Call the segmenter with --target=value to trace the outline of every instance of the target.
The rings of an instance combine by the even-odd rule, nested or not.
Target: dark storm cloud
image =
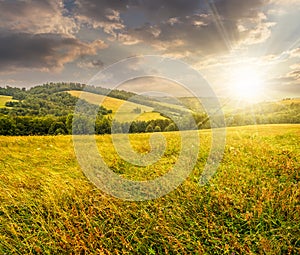
[[[11,15],[13,14],[17,16],[23,16],[28,14],[37,9],[39,10],[43,10],[49,9],[53,11],[54,9],[53,10],[54,5],[51,3],[56,1],[40,0],[23,1],[13,0],[2,0],[1,2],[0,0],[1,13],[4,15]]]
[[[168,53],[181,53],[183,54],[187,51],[196,51],[200,49],[205,49],[206,52],[214,52],[216,53],[220,51],[226,50],[226,45],[214,22],[210,20],[208,22],[207,17],[195,16],[186,17],[172,23],[173,21],[163,23],[158,26],[145,25],[140,28],[128,30],[127,35],[150,44],[154,46],[162,49]]]
[[[71,35],[78,29],[73,18],[65,15],[66,11],[60,0],[41,0],[19,1],[5,0],[7,1],[0,1],[0,26],[5,29],[9,30],[32,33],[62,33]]]
[[[155,22],[164,20],[173,17],[180,17],[185,15],[189,15],[195,12],[199,9],[201,5],[201,1],[189,0],[124,0],[78,0],[76,1],[77,7],[77,13],[95,21],[99,21],[114,22],[110,17],[111,11],[116,11],[120,13],[128,11],[134,9],[146,16],[151,22]]]
[[[123,43],[128,45],[142,42],[149,44],[166,52],[175,54],[179,53],[183,55],[188,52],[216,53],[230,49],[231,46],[248,37],[252,33],[253,39],[247,41],[255,43],[267,38],[268,26],[263,27],[260,23],[264,22],[258,16],[261,7],[269,1],[265,0],[254,0],[250,1],[230,0],[201,1],[189,0],[154,0],[150,1],[132,0],[119,1],[77,0],[77,14],[83,18],[85,22],[100,26],[108,33],[119,39]],[[242,32],[239,30],[240,20],[247,19],[249,27],[244,28]],[[143,18],[136,18],[141,15]]]
[[[256,16],[257,14],[257,9],[261,7],[269,2],[268,0],[253,0],[249,1],[233,0],[217,0],[215,1],[210,1],[211,3],[210,4],[211,8],[216,10],[221,16],[227,19],[236,20],[240,19],[241,18],[252,18]]]
[[[169,12],[165,13],[161,12],[162,16],[159,17],[164,21],[157,24],[149,23],[137,28],[128,28],[121,38],[128,44],[130,40],[138,42],[142,41],[163,48],[169,53],[180,53],[184,55],[187,52],[195,52],[199,51],[205,54],[216,53],[227,50],[242,40],[248,37],[252,32],[252,43],[258,42],[260,38],[265,39],[269,27],[263,25],[263,19],[259,16],[260,8],[267,2],[260,0],[247,1],[231,0],[217,1],[203,1],[208,4],[200,6],[197,1],[190,1],[186,2],[186,7],[182,8],[183,1],[167,1],[151,1],[152,8],[146,8],[142,11],[150,13],[156,8],[157,14],[164,3]],[[243,32],[239,31],[240,22],[242,19],[247,21],[248,28],[244,28]]]
[[[268,2],[268,0],[253,0],[249,1],[237,0],[197,0],[199,1],[193,0],[150,0],[146,1],[136,1],[137,3],[131,5],[140,9],[141,12],[148,14],[149,17],[151,17],[153,22],[157,21],[156,17],[159,21],[163,20],[167,20],[173,17],[182,17],[189,16],[195,14],[207,14],[211,11],[217,11],[218,14],[224,18],[234,20],[241,18],[250,17],[256,16],[257,12],[256,9],[260,7]]]
[[[68,38],[55,34],[38,34],[34,35],[26,33],[19,33],[3,32],[0,33],[0,67],[2,71],[9,71],[18,68],[29,68],[50,70],[51,69],[58,69],[62,68],[64,64],[72,61],[81,56],[96,54],[97,50],[105,46],[102,41],[96,41],[90,44],[84,43],[74,38]]]
[[[155,48],[165,53],[186,55],[197,52],[205,54],[216,53],[227,50],[231,45],[248,36],[248,31],[239,32],[238,26],[241,19],[245,18],[255,23],[259,12],[259,8],[267,1],[259,0],[246,1],[232,0],[199,1],[191,0],[68,0],[63,1],[57,0],[36,0],[20,1],[5,0],[0,2],[0,31],[3,30],[0,35],[0,65],[1,69],[24,68],[40,68],[45,69],[62,68],[65,63],[76,60],[79,56],[96,54],[97,49],[105,47],[103,43],[83,43],[76,37],[81,25],[88,24],[102,28],[107,34],[112,35],[114,39],[128,45],[142,42],[147,45],[151,45]],[[139,12],[144,18],[139,20],[134,16]]]
[[[18,69],[58,70],[63,68],[64,64],[74,61],[79,57],[87,55],[95,55],[98,49],[105,47],[105,45],[102,41],[98,41],[87,43],[82,42],[73,35],[79,29],[74,18],[66,15],[66,11],[65,7],[60,0],[39,0],[17,1],[7,0],[5,1],[0,1],[0,64],[1,72],[12,72]]]
[[[111,0],[76,0],[75,2],[76,6],[75,10],[78,14],[86,16],[88,18],[99,21],[109,21],[109,19],[105,16],[111,12],[108,10],[122,11],[126,10],[126,6],[128,5],[129,1],[127,0],[122,1],[120,0],[115,1],[115,0],[111,1]]]

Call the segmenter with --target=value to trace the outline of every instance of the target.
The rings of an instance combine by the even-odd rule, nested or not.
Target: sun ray
[[[231,93],[233,97],[239,100],[255,101],[259,99],[263,96],[264,86],[263,80],[260,73],[256,68],[249,66],[240,66],[242,67],[235,68],[231,73]]]

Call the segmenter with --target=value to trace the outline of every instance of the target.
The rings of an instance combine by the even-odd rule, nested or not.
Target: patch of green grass
[[[12,97],[10,96],[6,96],[0,95],[0,108],[4,108],[6,103],[7,102],[12,101]]]
[[[152,201],[138,202],[127,202],[108,196],[91,184],[85,177],[76,160],[71,136],[43,137],[0,137],[0,254],[300,254],[300,209],[299,205],[300,135],[299,125],[267,125],[227,128],[227,144],[223,160],[217,173],[207,186],[199,186],[198,181],[210,148],[211,135],[209,131],[199,131],[201,146],[194,172],[178,189],[163,197]],[[109,135],[97,137],[98,148],[108,165],[116,172],[125,178],[134,179],[152,179],[170,170],[176,161],[180,148],[180,138],[177,132],[163,133],[168,143],[165,154],[159,162],[150,167],[139,168],[128,164],[118,157]],[[150,150],[149,140],[150,134],[135,134],[130,136],[132,146],[137,152],[144,153]]]

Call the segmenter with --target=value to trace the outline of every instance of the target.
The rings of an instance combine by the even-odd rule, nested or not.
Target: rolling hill
[[[132,99],[124,100],[110,96],[106,96],[90,92],[84,91],[78,91],[67,91],[73,96],[80,97],[84,99],[90,103],[98,105],[102,100],[102,105],[106,108],[111,110],[115,113],[120,109],[117,118],[118,121],[131,120],[133,119],[143,121],[153,120],[166,118],[159,114],[160,111],[167,112],[171,116],[177,116],[180,114],[195,112],[191,109],[189,109],[183,102],[180,106],[180,100],[177,102],[171,104],[172,100],[165,100],[168,102],[164,102],[163,98],[159,99],[151,97],[144,97],[140,96],[137,100],[134,98],[137,102],[129,101]],[[135,109],[140,109],[141,114],[134,114]]]
[[[33,87],[28,90],[10,87],[0,88],[1,101],[0,114],[0,135],[32,135],[71,134],[75,107],[79,104],[83,107],[80,113],[82,117],[77,124],[77,132],[82,133],[90,133],[95,129],[97,134],[111,133],[112,118],[106,116],[114,117],[118,123],[117,132],[123,132],[140,133],[156,131],[168,131],[177,130],[180,125],[183,130],[195,129],[192,123],[196,123],[198,129],[210,128],[211,120],[204,111],[203,107],[197,98],[179,98],[179,101],[166,97],[159,98],[137,95],[131,92],[125,91],[113,90],[76,83],[51,83]],[[220,104],[225,116],[226,126],[238,126],[258,124],[300,123],[300,99],[287,99],[275,102],[262,102],[254,104],[241,104],[234,100],[227,100],[220,98]],[[205,102],[214,110],[212,98],[201,98],[200,101]],[[94,129],[91,125],[86,131],[87,123],[95,123]],[[90,116],[97,112],[96,121]],[[103,100],[103,104],[98,108],[99,102]],[[219,115],[219,105],[215,112]],[[77,98],[82,94],[81,100]]]
[[[79,97],[93,104],[98,105],[101,101],[102,106],[113,111],[112,116],[113,118],[116,112],[118,112],[116,120],[120,122],[136,120],[146,121],[150,120],[161,119],[165,119],[165,117],[161,116],[159,113],[155,112],[153,107],[151,107],[123,100],[116,98],[110,97],[83,91],[68,91],[72,96]],[[140,113],[134,112],[139,108]]]

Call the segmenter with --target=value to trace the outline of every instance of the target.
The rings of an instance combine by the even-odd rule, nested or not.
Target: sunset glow
[[[253,68],[249,67],[241,67],[233,71],[232,76],[232,88],[231,86],[232,97],[242,100],[255,100],[260,99],[263,93],[263,86],[264,86],[262,78],[258,71]]]
[[[48,82],[75,82],[86,83],[100,71],[115,63],[131,57],[151,55],[173,58],[184,62],[201,73],[220,97],[232,97],[250,100],[256,99],[265,94],[270,99],[295,98],[300,96],[300,51],[299,30],[300,0],[245,1],[225,0],[197,1],[193,0],[155,1],[114,1],[82,0],[46,1],[1,0],[0,5],[0,86],[30,87]],[[159,90],[172,92],[177,89],[166,84],[143,81],[143,86],[159,86]],[[129,66],[125,73],[135,73],[135,66]],[[135,84],[127,89],[133,92],[138,91]],[[258,72],[265,68],[267,72],[261,76]],[[252,66],[253,62],[261,67]],[[191,89],[193,84],[187,84]],[[175,74],[181,70],[174,70]]]

